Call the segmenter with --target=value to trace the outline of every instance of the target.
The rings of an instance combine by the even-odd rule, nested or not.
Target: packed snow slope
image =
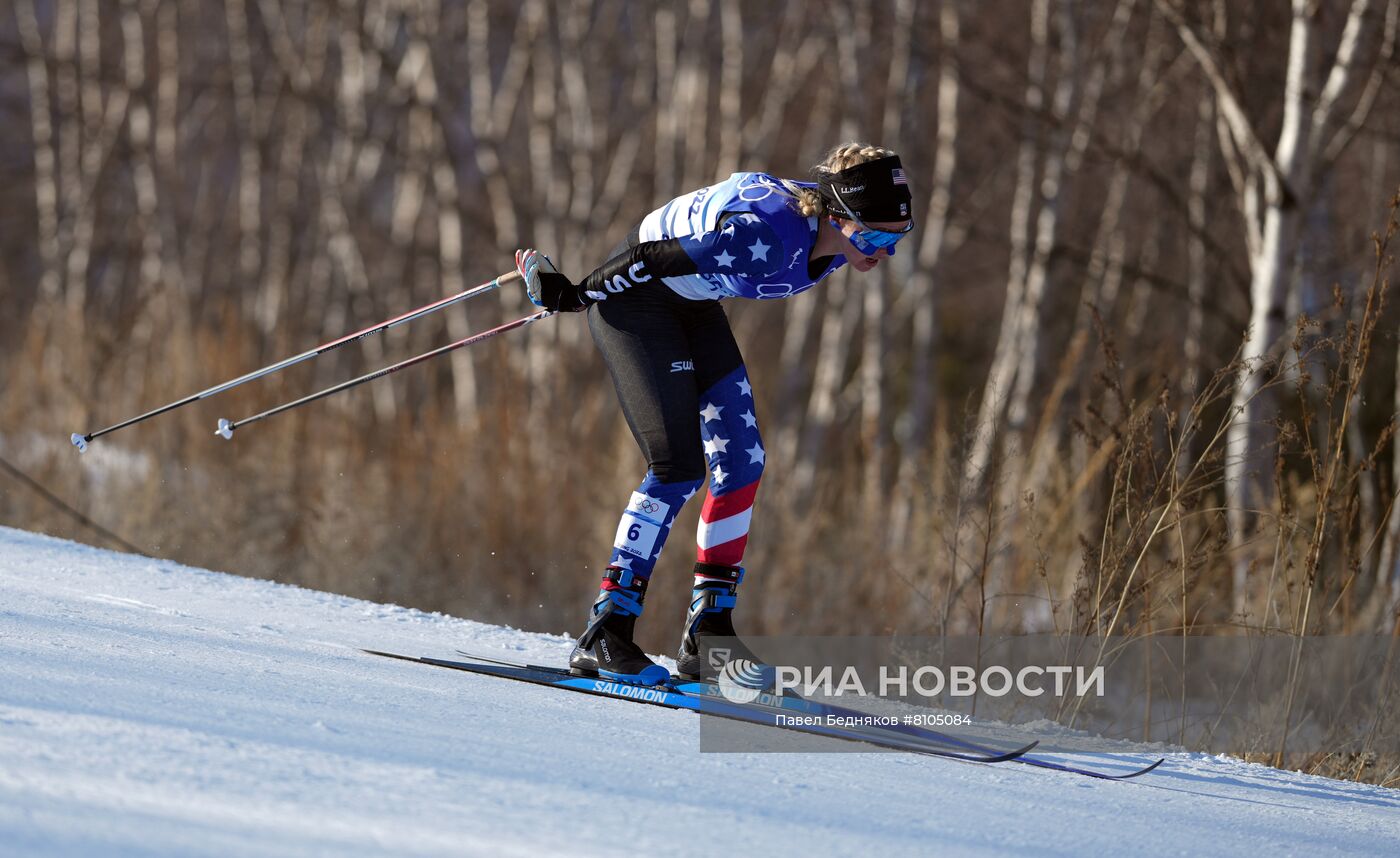
[[[570,641],[104,551],[0,527],[0,854],[7,856],[721,854],[1059,854],[1244,854],[1273,855],[1393,854],[1400,841],[1400,794],[1390,790],[1292,774],[1222,758],[1173,754],[1159,771],[1133,782],[1104,782],[1011,764],[977,765],[896,753],[700,754],[697,715],[366,656],[359,647],[448,656],[458,647],[545,662],[563,660]]]

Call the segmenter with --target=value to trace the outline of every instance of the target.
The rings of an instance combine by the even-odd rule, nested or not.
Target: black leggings
[[[742,357],[719,301],[694,301],[678,296],[658,279],[622,288],[588,309],[590,331],[609,368],[627,422],[648,463],[648,472],[622,515],[609,564],[648,578],[675,518],[686,501],[709,482],[697,536],[697,558],[704,563],[737,566],[746,545],[750,510],[763,466],[763,452]],[[626,253],[636,242],[636,232],[612,254]]]
[[[656,479],[664,483],[703,479],[707,475],[699,418],[700,394],[744,364],[726,316],[718,301],[694,301],[678,296],[659,281],[628,289],[590,307],[588,314],[590,331],[608,366],[624,415]]]

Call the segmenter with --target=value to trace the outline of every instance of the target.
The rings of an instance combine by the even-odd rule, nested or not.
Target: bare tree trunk
[[[552,247],[539,239],[532,229],[523,232],[519,221],[518,202],[512,193],[500,156],[501,141],[522,98],[526,72],[538,32],[544,25],[544,10],[539,0],[529,0],[523,6],[499,85],[493,88],[490,61],[491,29],[486,0],[470,0],[467,11],[468,18],[466,55],[469,73],[470,110],[469,119],[474,145],[470,148],[483,181],[495,231],[496,248],[503,252],[512,251],[515,241],[528,241],[543,247]]]
[[[136,204],[136,229],[140,236],[140,254],[137,295],[149,303],[149,310],[140,316],[131,336],[134,345],[132,367],[132,389],[140,389],[142,380],[150,378],[145,362],[156,356],[150,342],[160,334],[178,335],[188,331],[188,306],[177,284],[168,283],[165,270],[158,192],[151,155],[152,119],[146,82],[147,59],[144,28],[138,0],[123,0],[121,20],[125,85],[131,99],[127,125],[132,187]]]
[[[637,190],[633,170],[641,148],[643,134],[624,133],[610,152],[609,164],[589,221],[593,225],[617,226],[621,207],[629,192]],[[628,103],[619,112],[618,121],[627,122],[632,117],[650,109],[654,103],[656,65],[639,59],[630,90]],[[600,138],[606,140],[609,135],[601,132]],[[627,227],[634,213],[629,212]]]
[[[583,58],[588,54],[590,43],[586,23],[593,15],[594,3],[572,3],[561,19],[562,43],[560,54],[562,88],[566,96],[566,111],[571,120],[568,124],[569,136],[564,145],[571,154],[569,181],[558,186],[560,198],[569,200],[567,222],[563,225],[567,238],[561,248],[569,258],[578,258],[589,241],[595,240],[588,229],[597,194],[597,180],[594,170],[599,158],[597,118],[594,114]],[[580,331],[579,326],[569,326],[569,330]]]
[[[1115,162],[1106,193],[1072,329],[1076,337],[1091,329],[1095,309],[1105,321],[1114,319],[1123,277],[1127,243],[1123,211],[1132,182],[1130,166],[1124,158]],[[1136,102],[1120,134],[1120,146],[1125,153],[1138,151],[1145,130],[1173,89],[1163,73],[1163,42],[1150,20],[1136,82]],[[1031,455],[1029,484],[1033,487],[1041,486],[1061,446],[1066,424],[1061,419],[1041,428]],[[1071,444],[1072,471],[1082,474],[1088,449],[1076,438]],[[1076,518],[1082,522],[1088,519],[1089,493],[1081,493],[1075,500]],[[1082,390],[1091,389],[1086,381],[1087,366],[1087,361],[1074,368],[1072,383]],[[1121,39],[1124,35],[1116,28],[1126,24],[1125,9],[1121,7],[1108,41]],[[1095,81],[1096,73],[1091,78],[1087,101],[1095,100],[1101,83]],[[1083,149],[1071,147],[1071,163],[1076,165]],[[1087,130],[1079,138],[1087,142]],[[1113,408],[1111,402],[1100,407]]]
[[[520,8],[500,79],[494,84],[490,60],[492,36],[489,7],[485,0],[471,0],[466,9],[466,58],[470,106],[468,115],[471,137],[466,152],[448,154],[451,161],[471,159],[481,180],[485,195],[484,205],[491,213],[494,249],[501,254],[501,264],[492,266],[493,272],[508,269],[510,256],[519,245],[542,249],[568,270],[569,262],[562,258],[548,231],[552,223],[530,220],[522,223],[522,213],[530,208],[518,189],[513,189],[501,153],[517,109],[526,104],[525,87],[535,49],[547,27],[546,10],[541,0],[527,0]],[[554,328],[507,342],[511,365],[520,369],[530,382],[523,386],[529,401],[538,401],[551,350],[545,337],[558,337]],[[453,385],[459,419],[463,418],[468,399],[476,401],[476,378]],[[524,302],[521,292],[501,290],[499,304],[505,313],[516,313]],[[470,330],[466,313],[453,313],[448,320],[450,336],[460,339]],[[534,74],[552,77],[551,67],[537,69]],[[536,128],[532,121],[527,142],[532,146]],[[541,420],[536,409],[530,419]]]
[[[780,380],[774,401],[778,412],[784,416],[774,435],[777,442],[769,448],[778,450],[777,460],[795,468],[800,458],[804,424],[810,413],[802,397],[804,384],[813,383],[806,355],[810,343],[830,313],[818,313],[818,308],[833,299],[825,293],[844,286],[833,275],[810,293],[795,300],[784,301],[783,339],[780,349]],[[829,88],[823,88],[816,93],[809,117],[808,134],[827,127],[834,121],[836,99]],[[805,398],[810,402],[811,390]],[[826,342],[824,336],[818,344]]]
[[[80,98],[82,71],[78,62],[89,60],[88,52],[96,49],[94,37],[100,24],[97,9],[92,6],[80,9],[76,0],[57,3],[54,13],[53,53],[55,66],[53,91],[56,123],[58,128],[57,166],[54,174],[55,190],[63,194],[57,202],[58,215],[56,242],[49,250],[66,257],[67,278],[59,275],[66,311],[66,321],[74,337],[81,340],[85,327],[84,311],[87,299],[86,262],[91,243],[92,217],[87,214],[88,206],[83,196],[88,184],[82,170],[80,151],[85,139]],[[40,276],[41,296],[53,287]],[[96,76],[98,62],[82,63]],[[43,234],[44,218],[41,210],[39,225]],[[100,104],[100,96],[94,99],[94,107]]]
[[[1030,259],[1031,233],[1036,201],[1035,187],[1038,171],[1038,152],[1034,119],[1025,119],[1016,165],[1016,182],[1010,212],[1010,246],[1006,296],[1000,330],[964,466],[960,494],[970,498],[978,494],[988,475],[996,447],[1000,420],[1012,386],[1017,365],[1016,340],[1019,334]],[[1031,33],[1025,101],[1028,114],[1037,114],[1044,106],[1048,72],[1049,34],[1049,0],[1034,0],[1031,7]]]
[[[87,275],[98,208],[94,195],[102,160],[116,143],[127,112],[128,91],[121,80],[111,85],[111,97],[103,99],[100,84],[99,8],[93,0],[62,0],[53,6],[52,75],[41,29],[40,14],[32,0],[21,0],[14,9],[30,104],[34,198],[37,231],[38,289],[27,331],[37,342],[43,368],[69,367],[84,375],[90,371],[91,340],[85,336],[89,291]],[[55,394],[68,386],[54,387]]]
[[[1207,226],[1207,196],[1211,172],[1211,157],[1215,122],[1214,101],[1207,95],[1203,95],[1198,105],[1198,118],[1191,169],[1188,182],[1188,215],[1190,227],[1187,248],[1188,311],[1183,343],[1184,370],[1178,392],[1182,408],[1178,426],[1182,440],[1178,451],[1177,470],[1179,476],[1184,477],[1190,472],[1194,463],[1188,429],[1195,419],[1191,407],[1199,392],[1201,372],[1205,365],[1204,337],[1206,281],[1206,249],[1204,237]]]
[[[776,148],[783,136],[778,133],[785,116],[785,110],[791,103],[811,72],[822,60],[827,40],[814,28],[807,26],[806,12],[808,7],[800,3],[785,4],[783,20],[778,29],[768,75],[760,89],[761,97],[759,104],[743,127],[742,157],[771,162],[777,154]],[[828,94],[825,88],[814,94],[819,99]],[[758,148],[759,143],[767,144],[764,148]]]
[[[368,165],[377,158],[378,147],[367,143],[363,149],[356,149],[366,132],[368,120],[367,102],[380,73],[380,61],[378,52],[365,49],[361,20],[354,0],[339,0],[340,19],[339,34],[340,73],[336,89],[336,120],[328,129],[327,157],[318,172],[320,193],[316,203],[318,227],[326,239],[323,248],[313,255],[311,278],[306,285],[308,314],[323,321],[317,333],[344,330],[349,323],[348,298],[331,293],[332,271],[340,270],[349,285],[352,269],[363,278],[363,263],[353,251],[354,240],[348,229],[345,199],[352,198],[358,187],[357,174],[362,167],[371,173],[374,168]]]
[[[722,47],[719,89],[719,105],[720,139],[717,161],[716,177],[727,176],[739,170],[742,151],[742,105],[745,38],[740,0],[721,0],[720,17]]]
[[[1030,453],[1022,449],[1030,427],[1031,395],[1035,387],[1039,362],[1044,298],[1050,279],[1050,256],[1059,233],[1062,189],[1077,175],[1096,122],[1099,101],[1108,71],[1120,54],[1137,0],[1119,0],[1099,52],[1081,84],[1081,51],[1072,9],[1063,6],[1059,17],[1061,59],[1054,101],[1054,114],[1064,123],[1052,136],[1046,155],[1039,190],[1042,199],[1036,224],[1034,249],[1027,275],[1022,319],[1017,345],[1019,356],[1014,385],[1007,409],[1007,445],[1013,455]],[[1105,217],[1111,261],[1114,238],[1122,234],[1116,210],[1110,209],[1112,218]],[[1012,498],[1020,492],[1016,480],[1007,480],[1007,490]],[[1039,486],[1032,467],[1027,483],[1032,490]],[[1125,187],[1118,188],[1119,200],[1109,202],[1120,210]],[[1119,274],[1118,266],[1108,266],[1112,277]],[[1070,113],[1076,99],[1079,107]]]
[[[1353,0],[1331,67],[1324,73],[1320,40],[1324,23],[1319,8],[1309,0],[1293,0],[1286,77],[1282,93],[1282,126],[1272,154],[1266,149],[1222,65],[1222,60],[1169,0],[1156,0],[1158,8],[1171,21],[1213,88],[1222,120],[1222,147],[1240,198],[1249,243],[1251,314],[1232,400],[1232,419],[1226,441],[1226,479],[1228,518],[1235,558],[1233,572],[1234,610],[1241,614],[1247,606],[1247,577],[1253,559],[1247,549],[1259,513],[1273,507],[1271,472],[1275,405],[1267,387],[1272,374],[1270,359],[1286,328],[1287,297],[1302,217],[1320,177],[1341,154],[1358,124],[1356,111],[1344,122],[1337,119],[1338,104],[1356,97],[1357,110],[1369,111],[1368,94],[1384,63],[1376,61],[1363,82],[1357,62],[1384,29],[1388,45],[1397,0],[1388,0],[1385,28],[1368,26],[1373,0]]]
[[[157,76],[153,114],[153,164],[157,181],[167,187],[167,198],[175,196],[178,185],[170,179],[181,174],[181,166],[178,159],[179,125],[180,63],[179,18],[177,4],[161,4],[157,7],[154,31],[156,46]],[[174,206],[166,204],[161,213],[166,272],[175,278],[186,304],[190,304],[195,295],[185,274],[179,247],[182,227]]]
[[[15,12],[21,46],[26,55],[26,68],[29,90],[31,131],[33,142],[35,178],[35,200],[38,230],[40,267],[39,295],[35,311],[41,315],[54,308],[59,299],[61,282],[59,268],[59,192],[57,167],[58,157],[52,120],[51,88],[40,27],[33,0],[16,0]],[[60,13],[72,11],[68,4],[62,4]]]
[[[253,318],[265,337],[271,337],[283,322],[282,316],[290,298],[294,232],[292,221],[301,187],[301,167],[308,160],[309,146],[321,129],[317,113],[308,109],[304,100],[298,100],[279,113],[280,146],[272,166],[272,190],[269,208],[267,238],[260,279],[244,284],[256,297],[253,308]],[[313,18],[305,29],[303,43],[298,46],[277,2],[258,0],[259,13],[269,32],[272,49],[283,75],[294,90],[304,98],[309,98],[313,83],[322,77],[330,28],[327,24],[328,8],[319,4],[306,12]]]
[[[66,302],[71,320],[81,328],[89,287],[88,280],[99,208],[96,202],[97,185],[103,166],[120,139],[121,128],[128,118],[131,93],[119,83],[109,84],[103,96],[100,4],[95,0],[82,0],[78,18],[78,39],[82,93],[82,126],[80,131],[75,114],[66,131],[81,151],[80,167],[75,171],[70,160],[65,165],[65,207],[69,213],[66,241],[61,239],[62,252],[67,255]]]
[[[328,163],[323,173],[320,213],[321,227],[327,235],[330,260],[344,282],[347,294],[340,300],[332,301],[329,317],[334,319],[334,329],[343,329],[358,321],[366,314],[359,313],[351,314],[349,304],[354,301],[362,307],[369,299],[371,287],[362,251],[352,232],[341,192],[342,186],[337,184],[332,164]],[[392,392],[381,394],[377,392],[371,393],[376,415],[381,421],[389,421],[395,412]],[[368,360],[377,365],[383,362],[383,346],[381,338],[372,337],[361,340]]]
[[[838,414],[847,361],[853,345],[851,341],[864,305],[864,298],[852,288],[848,271],[824,281],[827,300],[812,387],[800,436],[793,460],[792,496],[800,505],[810,500],[816,482],[817,466],[826,437]],[[850,105],[859,103],[863,70],[859,61],[869,43],[869,2],[865,0],[851,8],[841,5],[831,8],[836,20],[841,89]],[[842,137],[848,139],[855,138],[857,131],[850,112],[842,113]]]
[[[1124,337],[1127,341],[1136,342],[1142,337],[1151,317],[1153,291],[1150,286],[1149,278],[1139,273],[1131,279],[1131,290],[1126,302],[1127,312],[1123,324]],[[1159,225],[1154,225],[1146,231],[1138,257],[1138,267],[1140,272],[1155,270],[1158,266],[1161,249],[1162,231]]]
[[[798,508],[803,508],[811,501],[823,447],[828,433],[838,414],[840,392],[855,329],[859,321],[862,305],[861,296],[852,287],[849,272],[841,272],[826,280],[826,308],[814,377],[803,426],[800,446],[792,463],[791,495]]]
[[[864,327],[860,365],[860,422],[863,450],[865,455],[863,489],[865,498],[873,499],[891,496],[886,482],[889,410],[886,401],[886,356],[891,350],[892,324],[888,317],[887,306],[891,283],[903,261],[887,260],[872,283],[863,287],[864,302]],[[902,0],[896,7],[895,27],[890,62],[884,89],[886,96],[881,139],[886,141],[899,140],[905,100],[899,97],[909,79],[911,50],[915,11],[913,2]],[[882,510],[877,520],[888,527],[887,514]]]
[[[1386,503],[1388,511],[1382,534],[1380,549],[1374,575],[1373,603],[1393,617],[1400,609],[1400,455],[1396,443],[1392,440],[1392,452],[1390,482],[1390,495]],[[1373,144],[1371,185],[1378,189],[1383,188],[1389,160],[1390,144],[1378,138]],[[1400,343],[1397,343],[1397,357],[1392,405],[1392,414],[1400,413]]]
[[[559,123],[558,78],[559,74],[553,29],[550,25],[551,16],[547,15],[540,22],[532,66],[532,83],[529,102],[528,149],[533,206],[526,210],[534,215],[525,224],[530,241],[540,248],[555,248],[560,240],[558,200],[560,180],[556,174],[554,148]],[[525,356],[531,409],[528,418],[531,434],[546,432],[548,411],[555,403],[555,390],[550,384],[563,333],[561,326],[553,325],[546,329],[534,331],[528,339],[529,351]],[[522,337],[520,348],[527,348],[527,339]],[[585,264],[581,270],[586,271],[591,267]]]
[[[885,497],[884,480],[886,449],[886,430],[885,377],[884,366],[889,345],[885,304],[893,267],[887,264],[861,287],[864,323],[859,375],[860,391],[860,428],[861,446],[865,455],[863,489],[867,498]]]
[[[959,0],[943,0],[939,7],[939,58],[936,145],[927,215],[920,233],[920,242],[908,289],[913,299],[910,386],[908,405],[897,423],[901,453],[890,526],[892,544],[908,544],[916,494],[926,483],[924,476],[930,448],[930,422],[936,386],[932,365],[936,346],[936,284],[949,224],[953,180],[957,167],[958,108],[960,84],[957,61],[960,30]],[[911,11],[908,25],[912,31],[913,0],[905,0]]]
[[[680,145],[681,159],[678,174],[680,178],[679,188],[664,191],[668,195],[687,189],[708,185],[715,177],[711,171],[707,140],[708,113],[707,106],[709,76],[708,68],[702,66],[713,4],[708,0],[690,0],[688,17],[680,38],[680,60],[674,97],[668,105],[673,126]]]
[[[776,442],[769,448],[779,450],[776,459],[795,469],[802,454],[805,421],[810,418],[810,409],[803,401],[802,388],[811,378],[805,356],[812,338],[824,322],[836,317],[832,312],[818,313],[818,307],[835,300],[827,293],[831,290],[845,288],[843,279],[833,275],[809,294],[798,299],[784,302],[784,329],[780,355],[781,378],[775,400],[778,411],[786,417],[776,428]],[[812,134],[833,124],[837,99],[830,88],[821,88],[815,94],[804,133]],[[779,63],[779,57],[775,56],[773,76],[784,75],[766,88],[765,95],[786,86],[787,75],[797,74],[801,57],[800,53],[789,62]],[[781,105],[766,101],[760,116],[776,115],[781,112]],[[807,42],[808,47],[815,52],[816,42]],[[810,404],[813,393],[810,389],[805,398]],[[818,346],[829,341],[823,333]]]
[[[1387,608],[1392,616],[1400,613],[1400,455],[1393,455],[1391,467],[1391,487],[1390,510],[1387,520],[1377,571],[1378,582],[1388,589]],[[1394,399],[1395,409],[1400,412],[1400,345],[1398,345]],[[1377,590],[1383,589],[1378,585]]]
[[[779,354],[780,381],[774,399],[780,413],[792,415],[774,435],[784,442],[772,445],[783,450],[782,460],[794,461],[796,452],[800,394],[803,382],[807,380],[805,354],[812,335],[821,322],[814,309],[819,305],[819,290],[803,298],[788,302],[783,323],[783,336]]]
[[[447,154],[445,137],[442,128],[434,122],[432,149],[432,176],[438,216],[438,261],[443,293],[456,294],[466,289],[463,267],[464,230],[461,223],[459,191],[453,164]],[[465,423],[477,410],[479,399],[475,358],[466,348],[452,353],[452,370],[454,405],[459,423]],[[471,327],[466,307],[448,315],[449,334],[455,340],[467,337]]]
[[[1095,310],[1105,322],[1116,318],[1123,278],[1127,241],[1121,215],[1133,181],[1127,164],[1119,160],[1110,179],[1086,277],[1085,290],[1094,290],[1079,300],[1073,330],[1077,336],[1085,336],[1092,329]],[[1102,467],[1104,448],[1091,449],[1089,439],[1082,433],[1074,433],[1069,440],[1069,465],[1071,473],[1079,475],[1071,492],[1072,533],[1091,534],[1103,527],[1101,503],[1083,477]],[[1149,25],[1146,47],[1137,82],[1137,106],[1130,116],[1121,138],[1125,151],[1136,151],[1149,123],[1167,97],[1170,88],[1161,85],[1160,43]],[[1033,453],[1034,485],[1040,483],[1049,467],[1049,460],[1060,448],[1065,426],[1057,421],[1044,429]],[[1104,418],[1112,421],[1118,404],[1088,379],[1087,360],[1080,363],[1079,380],[1086,401],[1097,393]],[[1072,603],[1075,588],[1082,583],[1077,575],[1064,576],[1058,594],[1063,605]]]
[[[1013,207],[1011,267],[1002,329],[960,488],[961,497],[975,498],[990,469],[1000,434],[1003,460],[1016,463],[1001,470],[1003,481],[988,489],[996,499],[990,507],[994,515],[1007,515],[998,527],[1011,533],[1019,516],[1021,494],[1039,474],[1032,450],[1025,449],[1030,424],[1031,398],[1037,376],[1044,311],[1044,299],[1050,277],[1050,256],[1059,230],[1062,188],[1077,174],[1096,122],[1098,103],[1109,66],[1121,51],[1136,0],[1120,0],[1113,12],[1095,61],[1085,71],[1074,12],[1068,4],[1059,7],[1055,19],[1059,51],[1051,109],[1055,124],[1040,148],[1033,134],[1026,134],[1018,164],[1018,183]],[[1033,6],[1031,63],[1026,100],[1028,113],[1034,116],[1044,108],[1045,87],[1050,77],[1049,61],[1051,16],[1048,2]],[[985,571],[984,585],[998,590],[1012,558],[997,552],[992,569]],[[1005,428],[999,424],[1005,407]]]
[[[674,5],[662,4],[656,8],[654,30],[657,106],[655,156],[656,190],[661,193],[677,188],[676,150],[680,119],[676,112],[674,100],[677,79],[676,64],[678,50],[677,17]]]
[[[1052,131],[1044,156],[1038,188],[1039,202],[1022,299],[1017,309],[1016,335],[1010,344],[1013,354],[1012,387],[1007,404],[1005,447],[1007,456],[1020,458],[1029,452],[1022,448],[1030,416],[1030,395],[1036,381],[1043,321],[1043,302],[1050,276],[1049,263],[1059,224],[1061,193],[1068,170],[1066,144],[1070,137],[1069,118],[1080,75],[1076,24],[1069,9],[1063,6],[1056,17],[1060,24],[1060,60],[1052,106],[1053,113],[1065,123]],[[1019,479],[1007,479],[1006,486],[1011,495],[1019,494]]]
[[[236,122],[239,132],[238,214],[239,246],[239,276],[244,283],[256,283],[260,272],[261,192],[261,158],[256,137],[260,124],[252,68],[252,56],[247,27],[248,13],[244,0],[225,0],[225,19],[229,41],[229,59],[234,98]]]

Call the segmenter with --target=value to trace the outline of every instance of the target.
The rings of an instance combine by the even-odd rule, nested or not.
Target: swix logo
[[[641,284],[649,281],[653,278],[644,272],[644,262],[636,262],[627,271],[627,278],[620,274],[615,275],[605,283],[605,288],[609,293],[617,294],[632,286]]]
[[[694,370],[693,360],[683,360],[681,361],[673,361],[671,364],[671,372],[674,373]]]

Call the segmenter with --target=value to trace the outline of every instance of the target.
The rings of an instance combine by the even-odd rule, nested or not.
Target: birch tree
[[[1061,4],[1053,9],[1049,0],[1036,0],[1031,9],[1031,37],[1025,98],[1027,128],[1018,151],[1015,190],[1012,203],[1007,298],[997,346],[981,402],[976,432],[964,471],[964,486],[970,491],[980,487],[988,471],[1002,430],[1001,417],[1007,415],[1003,445],[1009,455],[1023,455],[1020,445],[1029,420],[1030,402],[1039,358],[1044,299],[1050,276],[1050,258],[1058,233],[1065,189],[1078,171],[1093,128],[1107,65],[1120,49],[1136,0],[1119,0],[1093,63],[1083,63],[1090,52],[1081,47],[1073,5]],[[1052,23],[1058,38],[1056,67],[1052,69]],[[1045,120],[1044,113],[1052,117],[1047,134],[1037,133]]]
[[[1099,101],[1109,66],[1121,50],[1137,0],[1121,0],[1113,9],[1097,51],[1086,49],[1073,4],[1038,0],[1031,7],[1031,36],[1025,104],[1027,128],[1020,142],[1011,214],[1007,293],[1002,322],[961,481],[961,497],[974,498],[987,482],[999,444],[1004,458],[1024,466],[1034,459],[1025,445],[1031,428],[1032,395],[1037,381],[1045,316],[1045,298],[1051,282],[1051,256],[1059,237],[1065,200],[1095,129]],[[993,515],[1005,515],[1004,528],[1015,522],[1023,491],[1030,487],[1035,468],[1006,468],[993,488]],[[997,587],[1007,566],[998,552],[989,577]]]
[[[1214,92],[1219,122],[1220,145],[1244,223],[1250,272],[1250,319],[1232,401],[1233,417],[1227,440],[1226,485],[1229,525],[1236,554],[1232,575],[1234,609],[1244,610],[1251,558],[1247,548],[1258,514],[1272,509],[1273,398],[1265,388],[1273,374],[1270,363],[1287,328],[1286,308],[1304,216],[1314,191],[1366,120],[1388,68],[1378,59],[1394,38],[1398,0],[1352,0],[1330,63],[1324,63],[1328,5],[1306,0],[1292,0],[1285,77],[1274,104],[1281,108],[1282,123],[1273,147],[1266,143],[1259,116],[1251,115],[1220,45],[1173,0],[1155,0],[1157,8],[1173,25]]]
[[[895,424],[901,451],[890,526],[891,542],[896,545],[904,544],[909,535],[915,496],[926,482],[924,478],[935,386],[933,367],[936,344],[936,282],[945,251],[957,240],[949,241],[954,176],[957,171],[957,143],[959,127],[960,82],[957,59],[960,42],[960,19],[959,0],[943,0],[939,6],[938,28],[939,36],[936,143],[933,163],[928,180],[930,193],[915,259],[917,263],[906,268],[909,284],[905,292],[911,304],[911,364],[908,403]],[[896,258],[904,262],[911,257],[907,254]]]

